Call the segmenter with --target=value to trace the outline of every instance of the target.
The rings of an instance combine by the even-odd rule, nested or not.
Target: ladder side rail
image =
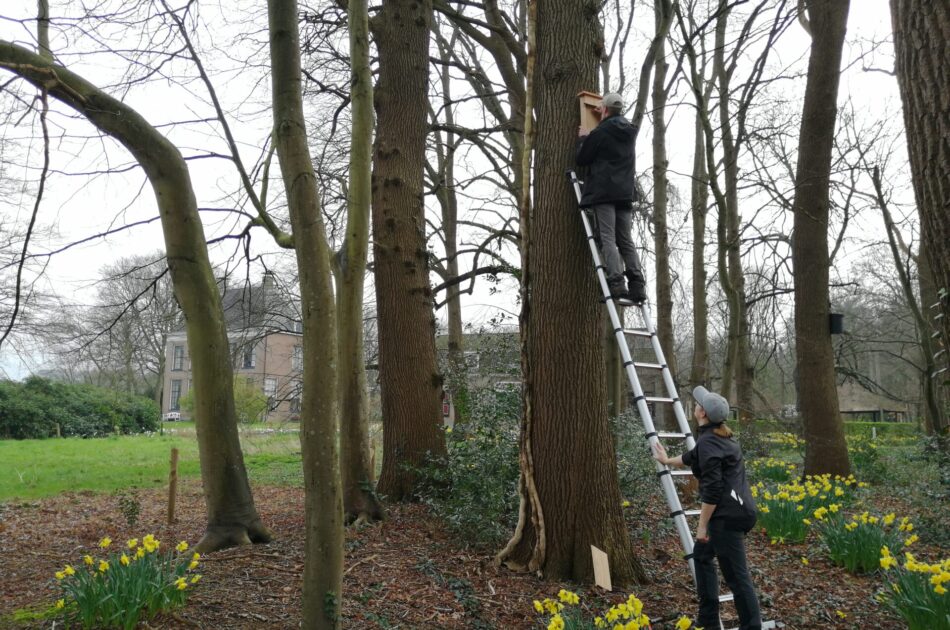
[[[674,412],[680,432],[687,434],[686,447],[688,451],[695,447],[695,440],[692,436],[692,430],[688,422],[680,396],[657,335],[653,334],[650,340],[659,363],[665,366],[662,371],[663,379],[670,396],[676,400],[673,404]],[[646,328],[655,334],[655,328],[653,324],[651,314],[647,305],[643,304],[640,309]]]

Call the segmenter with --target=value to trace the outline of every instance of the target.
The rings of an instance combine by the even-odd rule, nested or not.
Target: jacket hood
[[[621,115],[615,115],[601,122],[600,125],[611,137],[623,142],[631,142],[634,135],[635,127],[626,119]]]

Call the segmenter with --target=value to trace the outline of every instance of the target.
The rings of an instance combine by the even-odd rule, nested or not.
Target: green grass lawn
[[[167,483],[171,448],[179,448],[179,476],[184,477],[200,477],[198,450],[192,424],[189,430],[185,423],[170,423],[176,430],[175,434],[120,436],[91,439],[70,438],[38,440],[0,441],[0,501],[33,499],[71,491],[88,490],[98,492],[107,492],[136,487],[154,487]],[[299,439],[296,433],[263,434],[241,433],[245,460],[252,483],[302,486]]]

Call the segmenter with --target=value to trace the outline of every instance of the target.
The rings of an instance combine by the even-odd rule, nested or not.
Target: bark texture
[[[370,25],[379,52],[379,72],[375,98],[377,133],[373,158],[372,195],[372,221],[379,338],[379,373],[384,434],[384,454],[378,492],[398,501],[413,497],[418,481],[418,469],[428,457],[445,455],[445,444],[440,409],[442,378],[436,364],[433,307],[424,230],[423,182],[427,126],[428,47],[432,17],[432,0],[385,0]]]
[[[303,330],[303,392],[300,411],[301,425],[300,434],[304,474],[306,543],[303,582],[302,628],[339,629],[343,566],[343,527],[342,496],[337,442],[338,424],[336,393],[337,379],[335,313],[330,256],[308,144],[303,108],[297,4],[295,0],[270,0],[268,4],[273,97],[274,137],[290,213],[299,276]]]
[[[200,553],[235,545],[271,541],[272,535],[257,514],[247,477],[239,440],[234,406],[232,372],[228,341],[220,298],[208,257],[205,238],[186,162],[172,144],[133,109],[97,88],[83,78],[18,45],[0,40],[0,66],[20,76],[76,111],[104,133],[114,138],[127,148],[143,169],[153,187],[162,223],[168,263],[176,297],[185,315],[188,344],[192,363],[197,437],[208,521],[206,532],[197,547]]]
[[[350,91],[352,118],[348,191],[346,236],[337,261],[338,278],[337,325],[339,373],[338,395],[341,420],[341,467],[344,513],[347,522],[381,520],[385,514],[374,490],[375,474],[370,453],[367,392],[363,329],[363,302],[368,250],[371,195],[371,174],[373,123],[373,93],[369,54],[367,0],[349,0],[348,7],[351,72]]]
[[[793,205],[794,227],[792,252],[794,271],[796,356],[800,380],[799,399],[806,443],[805,474],[827,473],[848,475],[849,460],[837,395],[833,348],[829,327],[829,259],[828,236],[830,167],[836,120],[840,65],[849,7],[848,0],[812,0],[806,2],[812,40],[799,143],[795,197]]]
[[[708,307],[706,298],[705,235],[708,198],[708,189],[705,150],[705,138],[701,116],[697,112],[694,127],[694,155],[690,204],[693,230],[692,269],[693,341],[692,361],[689,379],[690,391],[697,386],[708,386],[708,360],[709,355],[708,336]]]
[[[563,173],[572,166],[578,119],[575,94],[596,84],[600,47],[596,12],[572,0],[549,0],[537,7],[535,87],[528,98],[533,103],[536,156],[534,172],[533,209],[521,219],[524,254],[522,327],[525,407],[521,435],[522,502],[517,529],[498,559],[513,568],[541,572],[547,579],[593,580],[591,544],[609,554],[612,575],[618,584],[644,578],[643,570],[633,554],[622,517],[614,450],[608,423],[602,336],[603,314],[575,199]]]
[[[943,1],[919,0],[890,0],[896,57],[895,66],[903,104],[907,143],[915,195],[920,216],[923,245],[929,254],[934,282],[940,298],[936,309],[927,308],[931,316],[943,315],[937,320],[940,331],[938,364],[941,369],[950,367],[950,3]],[[950,368],[936,377],[945,397],[950,389]]]

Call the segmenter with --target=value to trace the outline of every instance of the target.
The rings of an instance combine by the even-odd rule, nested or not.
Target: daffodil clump
[[[781,433],[771,433],[766,436],[766,440],[770,443],[781,448],[800,450],[804,448],[805,442],[802,438],[792,433],[786,432]]]
[[[835,514],[853,499],[856,488],[867,487],[865,483],[857,481],[853,475],[846,477],[826,475],[815,476],[808,475],[803,482],[798,480],[773,486],[760,482],[750,488],[758,506],[758,524],[763,527],[773,544],[804,541],[814,520],[820,520],[815,514],[817,510],[822,515]]]
[[[833,563],[853,573],[870,573],[882,567],[879,558],[881,549],[908,548],[918,540],[917,534],[913,532],[914,527],[907,516],[898,520],[894,512],[880,517],[866,512],[861,514],[852,516],[850,520],[842,518],[826,518],[816,519],[820,537]]]
[[[931,564],[917,561],[910,552],[905,552],[903,567],[887,546],[881,548],[879,561],[881,568],[885,570],[886,588],[877,598],[890,607],[908,623],[909,630],[930,630],[950,627],[950,558]]]
[[[789,463],[777,458],[770,457],[768,458],[758,458],[754,459],[749,462],[749,470],[754,479],[760,479],[765,481],[780,482],[787,482],[799,475],[797,469],[797,465]]]
[[[534,601],[534,608],[543,618],[542,625],[548,630],[594,630],[604,628],[611,630],[646,630],[650,628],[650,619],[643,611],[643,603],[632,593],[626,601],[613,606],[602,614],[591,617],[592,613],[580,605],[580,597],[573,592],[562,589],[556,599],[547,598]],[[692,627],[690,620],[684,617],[676,625],[677,630],[685,630]]]
[[[100,540],[98,553],[85,555],[78,566],[67,565],[54,575],[62,590],[64,596],[55,603],[55,608],[64,610],[69,619],[85,628],[120,628],[128,630],[136,627],[141,620],[148,620],[161,611],[183,606],[189,590],[202,578],[196,572],[200,557],[198,553],[188,554],[188,544],[182,540],[172,551],[161,550],[161,542],[150,534],[140,539],[132,539],[114,546],[110,537]]]

